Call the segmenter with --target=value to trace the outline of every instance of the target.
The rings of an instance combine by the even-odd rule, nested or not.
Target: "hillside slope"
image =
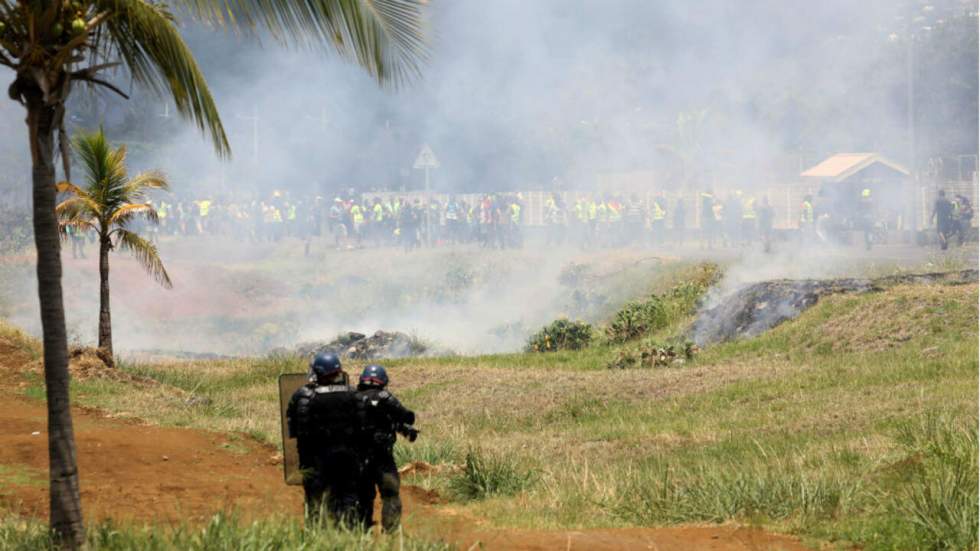
[[[417,444],[397,446],[400,462],[425,461],[407,481],[440,496],[439,512],[480,520],[480,526],[525,530],[583,529],[735,522],[800,535],[812,546],[859,546],[870,549],[970,548],[977,539],[977,284],[961,285],[904,285],[869,294],[828,296],[798,318],[758,337],[710,348],[678,368],[606,370],[618,347],[605,345],[574,352],[403,360],[391,363],[392,390],[419,413],[423,436]],[[90,378],[73,383],[80,404],[160,424],[242,432],[278,445],[278,407],[274,381],[278,373],[304,370],[302,359],[266,359],[122,366],[128,375],[152,378],[161,384],[129,385],[115,378]],[[37,397],[40,380],[34,375],[23,391]]]

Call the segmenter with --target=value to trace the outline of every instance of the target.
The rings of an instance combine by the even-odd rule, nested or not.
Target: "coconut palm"
[[[66,100],[79,83],[125,95],[110,79],[114,74],[146,87],[175,104],[177,112],[209,136],[219,155],[230,154],[227,138],[205,78],[177,29],[177,16],[201,20],[215,26],[233,27],[253,35],[264,29],[281,43],[332,49],[362,65],[382,83],[396,83],[415,74],[425,56],[421,6],[426,0],[172,0],[168,3],[156,0],[0,0],[0,64],[13,69],[15,76],[7,91],[10,98],[24,105],[32,160],[33,215],[48,416],[50,527],[67,548],[82,546],[84,534],[79,496],[73,427],[70,414],[65,321],[61,282],[60,247],[56,203],[56,155],[60,152],[66,180],[70,181],[67,137],[64,126]]]
[[[99,241],[100,305],[99,313],[98,344],[101,354],[111,366],[113,359],[109,282],[109,252],[117,247],[130,252],[149,274],[165,287],[170,288],[172,284],[154,245],[141,237],[131,227],[131,222],[141,218],[153,224],[158,223],[156,211],[147,200],[146,191],[154,189],[168,190],[168,184],[160,172],[144,172],[128,180],[125,164],[126,154],[125,146],[114,149],[107,143],[104,133],[100,130],[94,133],[78,135],[74,140],[74,149],[85,171],[86,187],[82,188],[68,182],[58,183],[58,191],[71,195],[56,207],[63,229],[88,230],[95,232]]]

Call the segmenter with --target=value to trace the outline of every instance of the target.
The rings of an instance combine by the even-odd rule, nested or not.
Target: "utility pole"
[[[440,164],[428,144],[424,144],[414,164],[414,169],[424,169],[425,185],[425,228],[426,242],[431,245],[431,207],[430,203],[431,199],[430,168],[438,168]]]

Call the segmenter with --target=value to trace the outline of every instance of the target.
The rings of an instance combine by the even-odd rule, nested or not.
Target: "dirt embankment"
[[[702,309],[688,333],[692,341],[702,346],[743,338],[753,337],[785,321],[794,319],[825,296],[844,293],[864,293],[876,291],[897,285],[910,284],[920,285],[927,284],[952,285],[976,283],[978,279],[978,270],[966,270],[957,272],[897,275],[874,279],[849,278],[824,280],[779,280],[759,282],[741,288],[715,302],[713,306]]]
[[[301,489],[284,485],[277,451],[241,435],[147,425],[113,418],[104,412],[75,407],[74,416],[83,509],[89,520],[107,519],[164,524],[201,521],[220,511],[234,510],[246,521],[273,515],[286,515],[300,521],[302,510]],[[703,526],[578,530],[511,530],[480,528],[485,524],[445,505],[433,493],[408,485],[402,487],[407,531],[434,535],[456,544],[461,549],[532,550],[596,550],[657,549],[661,551],[699,549],[726,551],[766,549],[805,550],[794,538],[766,533],[758,529],[733,526]],[[0,509],[11,509],[21,514],[43,518],[47,517],[47,463],[46,412],[43,402],[21,396],[21,374],[31,368],[31,358],[0,338],[0,393],[6,397],[0,403]]]

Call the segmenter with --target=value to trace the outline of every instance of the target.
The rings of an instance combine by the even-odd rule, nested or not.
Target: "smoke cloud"
[[[433,2],[429,7],[432,55],[419,80],[397,90],[382,90],[358,67],[319,52],[283,49],[267,38],[262,44],[186,22],[182,27],[209,80],[235,153],[230,163],[217,160],[208,141],[174,115],[173,106],[135,88],[130,102],[100,92],[75,94],[70,109],[73,130],[104,126],[111,139],[129,144],[132,171],[159,167],[168,174],[177,197],[243,201],[284,189],[296,197],[331,196],[347,190],[410,190],[422,187],[422,173],[410,167],[422,143],[431,145],[442,165],[431,174],[436,191],[481,192],[530,189],[596,191],[603,174],[650,171],[652,190],[758,189],[795,180],[800,169],[838,151],[874,151],[910,164],[909,81],[918,77],[919,163],[935,154],[977,153],[976,5],[968,1],[766,2],[693,1],[541,2],[502,0],[498,2]],[[563,266],[584,256],[576,247],[504,257],[479,253],[422,253],[402,262],[402,253],[383,250],[343,256],[321,248],[308,260],[298,257],[301,245],[249,246],[205,239],[164,244],[161,249],[178,285],[174,292],[159,291],[123,257],[114,258],[114,311],[120,349],[175,348],[198,351],[252,352],[350,330],[403,329],[463,351],[515,350],[523,336],[493,336],[502,325],[540,323],[567,310],[566,293],[557,282]],[[838,273],[859,254],[856,249],[815,256],[796,249],[765,255],[747,252],[730,269],[723,289],[766,277],[810,277]],[[0,104],[1,201],[27,206],[29,170],[22,108],[10,102]],[[93,339],[97,282],[90,266],[80,262],[65,276],[70,315],[82,341]],[[19,301],[16,320],[36,329],[35,304]],[[453,262],[466,283],[453,283]],[[33,283],[28,278],[20,288],[30,297]]]

